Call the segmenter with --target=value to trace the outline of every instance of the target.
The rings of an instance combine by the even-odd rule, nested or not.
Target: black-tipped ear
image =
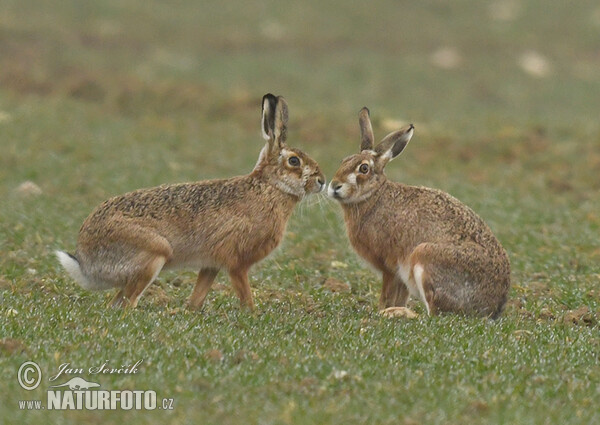
[[[269,93],[263,96],[262,103],[262,110],[261,131],[264,139],[268,141],[274,137],[275,123],[275,111],[277,103],[277,98],[273,94]]]
[[[411,123],[410,125],[389,134],[375,147],[375,150],[378,155],[378,163],[383,166],[392,159],[399,155],[404,149],[412,138],[414,131],[414,127]]]
[[[374,136],[370,119],[370,113],[368,107],[363,107],[359,113],[359,123],[361,131],[361,141],[360,150],[372,150],[374,143]]]
[[[280,146],[284,144],[287,138],[288,109],[287,103],[282,96],[278,96],[275,110],[274,119],[274,132],[275,140]]]

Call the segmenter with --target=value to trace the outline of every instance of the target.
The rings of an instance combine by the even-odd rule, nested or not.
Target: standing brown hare
[[[409,294],[423,301],[429,314],[434,315],[444,311],[496,318],[500,315],[505,305],[510,284],[510,266],[507,254],[490,229],[475,212],[450,195],[438,190],[422,187],[416,187],[390,181],[384,174],[386,164],[401,153],[412,137],[415,128],[412,124],[388,135],[376,147],[370,120],[369,109],[363,108],[358,115],[361,132],[360,152],[343,160],[328,188],[328,194],[341,203],[350,240],[357,253],[382,273],[383,285],[379,303],[381,309],[405,307]]]
[[[264,258],[277,247],[283,236],[287,222],[295,206],[304,196],[321,191],[325,185],[325,179],[316,162],[303,152],[286,146],[288,111],[284,98],[266,94],[262,102],[262,135],[267,142],[260,153],[256,166],[250,174],[226,179],[167,185],[139,190],[109,199],[95,209],[84,222],[80,230],[75,255],[57,251],[58,259],[71,276],[84,288],[95,290],[119,288],[112,305],[135,307],[141,295],[163,269],[187,268],[192,267],[200,269],[196,284],[189,300],[189,308],[200,308],[219,270],[225,267],[242,305],[253,308],[253,300],[247,274],[251,266]]]

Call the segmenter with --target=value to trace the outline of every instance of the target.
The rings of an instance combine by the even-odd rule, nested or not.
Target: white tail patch
[[[58,260],[71,277],[74,280],[84,289],[92,290],[101,289],[87,278],[83,273],[80,267],[79,262],[68,254],[62,251],[57,250],[55,253]]]
[[[421,294],[418,288],[413,275],[411,275],[411,268],[409,263],[400,263],[397,270],[397,274],[407,287],[409,291],[410,296],[417,299],[422,299]]]
[[[419,292],[419,294],[425,305],[427,310],[428,314],[430,314],[430,308],[428,303],[425,297],[423,285],[423,277],[424,267],[420,264],[417,263],[413,268],[413,274],[416,286]]]
[[[418,296],[418,292],[415,287],[414,282],[410,278],[410,265],[406,264],[400,263],[398,267],[398,274],[404,283],[408,288],[410,293],[414,296]]]

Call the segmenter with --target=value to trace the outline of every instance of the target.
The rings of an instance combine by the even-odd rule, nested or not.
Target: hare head
[[[287,104],[284,98],[280,96],[276,97],[270,93],[263,96],[262,109],[262,135],[267,142],[260,154],[254,172],[260,173],[283,192],[301,198],[308,194],[320,192],[325,186],[325,178],[317,163],[301,150],[289,147],[286,145],[287,134],[288,110]]]
[[[360,152],[344,159],[329,185],[328,195],[347,205],[363,201],[371,196],[386,180],[384,169],[385,165],[401,153],[412,137],[415,127],[411,124],[397,131],[390,133],[378,144],[374,147],[374,137],[368,108],[363,107],[359,113],[359,121],[361,132],[361,139]]]

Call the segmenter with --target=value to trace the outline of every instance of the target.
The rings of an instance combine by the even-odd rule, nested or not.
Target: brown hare
[[[295,205],[306,195],[320,192],[325,185],[325,179],[317,163],[302,151],[286,146],[288,111],[284,98],[266,94],[262,102],[262,135],[267,142],[260,154],[255,167],[250,174],[226,179],[167,185],[139,190],[109,199],[95,209],[84,222],[80,230],[75,255],[57,251],[58,260],[68,272],[83,288],[95,290],[118,288],[118,292],[112,301],[113,305],[135,307],[141,295],[163,269],[187,268],[192,267],[200,269],[195,287],[189,299],[189,308],[200,308],[219,270],[225,267],[242,305],[253,309],[253,300],[247,274],[250,267],[264,258],[279,245]]]
[[[506,302],[510,283],[510,266],[507,254],[488,226],[472,210],[450,195],[438,190],[422,187],[416,187],[389,181],[383,172],[386,164],[401,153],[412,137],[414,128],[412,124],[388,135],[376,147],[370,120],[369,109],[363,108],[358,115],[361,132],[360,152],[343,160],[328,188],[328,194],[341,203],[350,240],[357,253],[382,273],[383,286],[379,304],[381,309],[405,307],[409,294],[423,301],[429,314],[433,315],[443,312],[453,312],[495,318],[500,315]]]

